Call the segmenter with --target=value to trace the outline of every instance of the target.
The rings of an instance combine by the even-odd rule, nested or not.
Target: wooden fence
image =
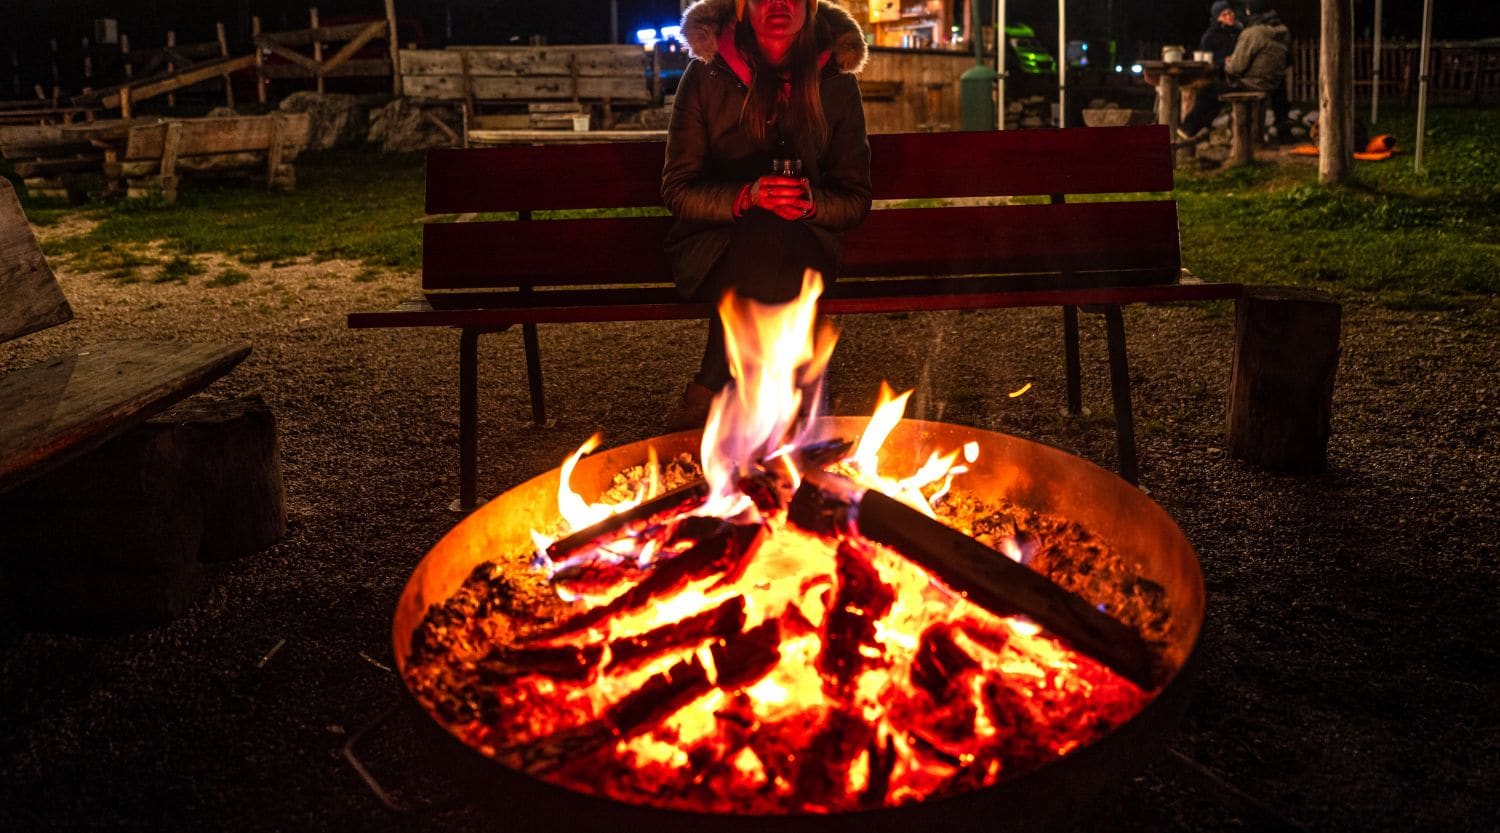
[[[1429,51],[1429,101],[1441,103],[1500,103],[1500,46],[1433,43]],[[1382,44],[1379,97],[1381,101],[1399,101],[1414,102],[1418,92],[1420,52],[1419,44]],[[1294,41],[1291,53],[1292,76],[1290,94],[1294,100],[1315,102],[1318,98],[1319,73],[1318,68],[1319,44],[1315,38]],[[1357,41],[1354,47],[1355,95],[1368,100],[1373,84],[1373,43]]]

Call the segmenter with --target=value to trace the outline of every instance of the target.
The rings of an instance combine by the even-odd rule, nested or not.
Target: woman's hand
[[[750,191],[750,204],[775,214],[784,220],[793,221],[806,218],[812,214],[814,210],[807,179],[782,176],[772,174],[761,177],[752,184]]]

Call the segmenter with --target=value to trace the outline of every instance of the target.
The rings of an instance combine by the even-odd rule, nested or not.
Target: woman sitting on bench
[[[676,285],[685,298],[715,303],[728,291],[770,304],[789,301],[800,292],[804,268],[816,268],[830,284],[836,273],[842,232],[861,223],[871,204],[870,156],[862,103],[854,74],[863,64],[868,50],[858,25],[842,8],[815,0],[701,0],[685,12],[682,29],[693,57],[678,87],[670,123],[662,182],[663,201],[677,220],[665,243]],[[667,421],[669,431],[702,427],[714,396],[730,380],[722,323],[713,315],[700,369]]]

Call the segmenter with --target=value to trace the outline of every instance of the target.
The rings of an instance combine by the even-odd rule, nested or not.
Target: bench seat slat
[[[895,296],[830,298],[823,302],[820,309],[827,314],[845,314],[1045,306],[1112,305],[1236,299],[1243,295],[1243,285],[1235,283],[1199,283],[1126,287],[1113,286],[1078,289],[1048,289],[908,297]],[[395,310],[379,312],[358,312],[348,315],[348,325],[355,329],[445,326],[500,330],[516,324],[589,323],[697,319],[705,318],[713,312],[712,305],[676,302],[585,306],[483,309],[473,308],[435,309],[416,298]]]
[[[1173,189],[1169,138],[1163,125],[1047,131],[1028,131],[880,134],[870,136],[874,199],[911,199],[983,196],[1158,192]],[[613,207],[661,206],[660,177],[666,155],[663,141],[433,150],[427,154],[426,207],[427,214],[471,213]]]
[[[841,275],[850,277],[960,274],[1081,273],[1137,274],[1132,283],[1176,281],[1180,264],[1176,209],[1171,200],[1044,205],[973,206],[938,209],[888,209],[871,212],[863,224],[845,235]],[[660,243],[672,223],[670,216],[431,224],[424,227],[423,286],[430,290],[477,289],[502,287],[653,283],[669,282],[669,267]]]
[[[204,387],[230,370],[250,352],[249,344],[193,344],[157,342],[108,342],[0,376],[0,491],[10,488],[98,446]]]

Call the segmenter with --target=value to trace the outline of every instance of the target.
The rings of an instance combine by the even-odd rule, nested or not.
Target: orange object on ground
[[[1393,138],[1388,134],[1381,134],[1371,139],[1364,150],[1353,153],[1353,158],[1366,161],[1381,161],[1389,158],[1398,151]],[[1290,155],[1314,157],[1319,155],[1318,147],[1313,144],[1304,144],[1291,147],[1285,151]]]

